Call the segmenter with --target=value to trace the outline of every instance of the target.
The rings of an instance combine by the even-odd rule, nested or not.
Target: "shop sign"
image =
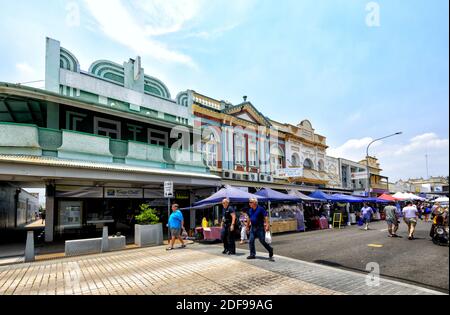
[[[126,198],[143,199],[143,189],[137,188],[138,189],[132,188],[105,188],[105,198]]]
[[[356,172],[351,174],[351,179],[354,180],[367,179],[367,172],[363,171],[365,172]]]
[[[190,192],[188,191],[179,191],[175,192],[175,199],[180,200],[189,200],[190,198]]]
[[[278,169],[277,172],[277,176],[285,178],[292,178],[303,177],[304,171],[303,173],[303,168],[285,168],[281,169]]]
[[[435,186],[434,188],[434,192],[443,192],[443,187],[441,186]]]
[[[103,196],[103,188],[101,187],[92,187],[72,186],[68,186],[56,185],[55,197],[62,198],[102,198]]]

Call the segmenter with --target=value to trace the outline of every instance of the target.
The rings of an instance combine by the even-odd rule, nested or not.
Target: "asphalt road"
[[[354,271],[366,272],[366,265],[370,262],[379,263],[381,276],[392,279],[437,290],[448,293],[449,287],[449,247],[434,245],[429,236],[431,224],[419,220],[415,235],[417,239],[411,241],[407,239],[407,226],[402,221],[398,234],[403,238],[388,238],[387,233],[387,225],[383,221],[371,223],[371,230],[366,231],[357,226],[345,227],[343,229],[323,230],[300,233],[292,233],[273,236],[273,245],[275,254],[288,257]],[[262,254],[266,250],[257,242],[257,253]],[[248,245],[237,245],[241,248],[248,248]],[[382,247],[373,247],[368,245],[382,245]]]

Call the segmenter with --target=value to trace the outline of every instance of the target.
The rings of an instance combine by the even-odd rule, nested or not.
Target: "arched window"
[[[323,171],[325,170],[324,167],[325,169],[324,165],[324,161],[323,160],[319,160],[318,165],[318,169],[319,171]]]
[[[202,150],[204,158],[206,161],[208,167],[217,167],[217,157],[218,143],[216,138],[214,134],[210,133],[202,142]]]
[[[306,169],[312,169],[310,170],[314,169],[314,165],[312,161],[313,160],[311,160],[307,158],[306,160],[305,158],[303,165],[305,170]]]
[[[297,167],[300,166],[300,159],[297,153],[294,153],[291,158],[291,164],[293,167]]]

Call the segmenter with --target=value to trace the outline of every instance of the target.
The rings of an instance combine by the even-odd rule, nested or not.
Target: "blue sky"
[[[369,27],[366,22],[368,1],[350,0],[299,1],[295,0],[214,0],[141,0],[11,1],[1,0],[2,12],[10,12],[0,20],[0,81],[17,82],[40,80],[44,79],[45,36],[55,38],[76,55],[85,71],[97,59],[108,59],[119,63],[141,54],[146,73],[159,78],[167,84],[173,97],[181,90],[192,89],[212,97],[238,103],[244,94],[264,114],[277,121],[297,124],[304,119],[309,119],[318,133],[327,137],[330,155],[358,160],[364,157],[366,144],[374,138],[403,130],[403,135],[380,142],[370,152],[380,158],[382,168],[391,179],[426,176],[425,153],[429,154],[429,175],[448,175],[449,131],[449,82],[448,1],[386,0],[373,1],[379,5],[379,27]]]

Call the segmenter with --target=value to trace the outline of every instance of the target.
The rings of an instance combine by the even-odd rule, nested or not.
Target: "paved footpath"
[[[379,286],[367,286],[365,275],[283,257],[275,256],[275,262],[269,261],[266,256],[250,261],[245,259],[249,251],[239,250],[236,256],[222,256],[220,246],[194,244],[185,249],[178,249],[166,252],[165,247],[156,247],[78,257],[67,258],[23,264],[19,264],[0,267],[0,295],[123,295],[171,294],[182,295],[266,295],[289,294],[321,295],[362,294],[399,294],[418,295],[443,293],[402,283],[381,279]]]

